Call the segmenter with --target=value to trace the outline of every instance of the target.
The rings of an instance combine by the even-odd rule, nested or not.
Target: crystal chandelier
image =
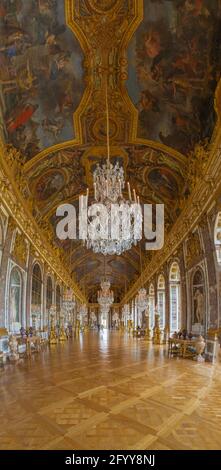
[[[54,315],[55,317],[57,312],[57,308],[56,304],[52,304],[50,307],[49,311],[50,315],[54,317]]]
[[[135,300],[136,301],[136,305],[138,309],[139,312],[141,313],[146,310],[149,304],[149,301],[146,289],[143,286],[138,292],[138,293]],[[141,280],[142,284],[141,284],[142,286],[144,282],[143,275],[142,256],[141,247],[141,243],[140,246],[140,262]]]
[[[100,310],[100,312],[101,316],[106,317],[108,316],[110,310],[110,306],[107,304],[103,305],[101,305]]]
[[[112,319],[113,321],[118,322],[119,320],[119,315],[117,311],[115,311]]]
[[[101,289],[98,293],[98,302],[101,307],[103,307],[107,306],[109,310],[109,308],[114,302],[114,295],[113,291],[110,290],[111,285],[109,281],[105,279],[104,278],[101,282]]]
[[[130,319],[131,315],[130,308],[129,304],[125,304],[123,307],[122,311],[123,319],[124,317],[126,321],[127,320]]]
[[[66,289],[63,296],[63,306],[67,313],[71,312],[75,306],[75,301],[73,296],[73,292],[72,289]]]
[[[89,249],[91,249],[96,253],[101,253],[104,255],[120,255],[124,252],[131,249],[133,245],[137,245],[138,241],[142,239],[142,223],[143,219],[141,206],[135,190],[133,190],[133,199],[131,192],[130,183],[127,184],[128,194],[128,200],[124,198],[123,191],[125,187],[124,169],[117,163],[113,165],[110,161],[110,148],[109,115],[107,91],[107,84],[106,87],[107,130],[107,131],[107,160],[105,164],[101,165],[97,165],[93,175],[94,189],[94,203],[89,207],[88,214],[88,224],[89,228],[85,230],[81,237],[85,246]],[[98,224],[92,222],[96,216],[100,216]],[[83,206],[82,200],[83,196],[80,196],[80,211]],[[89,193],[87,191],[87,203]],[[94,207],[97,212],[94,212]]]
[[[77,320],[81,321],[80,322],[80,324],[83,324],[88,322],[88,311],[87,306],[86,304],[82,304],[79,309],[77,315]]]

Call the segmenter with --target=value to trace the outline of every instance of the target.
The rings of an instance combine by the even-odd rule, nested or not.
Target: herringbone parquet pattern
[[[221,449],[221,365],[198,364],[190,360],[168,359],[165,347],[154,347],[143,340],[136,340],[121,333],[103,333],[91,333],[33,356],[31,360],[23,360],[17,365],[8,365],[0,374],[0,393],[1,397],[0,420],[0,449],[153,449]]]

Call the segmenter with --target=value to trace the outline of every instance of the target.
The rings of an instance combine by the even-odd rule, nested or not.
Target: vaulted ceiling
[[[216,92],[220,77],[221,65],[221,0],[37,0],[0,0],[0,136],[21,151],[25,161],[24,169],[28,185],[27,196],[33,201],[33,213],[42,229],[47,233],[53,243],[62,247],[73,272],[91,300],[96,300],[96,292],[104,270],[104,258],[85,249],[79,241],[58,241],[55,232],[57,220],[55,213],[59,204],[67,202],[77,205],[79,195],[89,187],[91,201],[93,197],[93,170],[96,163],[102,161],[106,154],[105,82],[107,76],[110,114],[111,160],[120,162],[125,169],[126,177],[139,195],[142,203],[165,203],[166,228],[168,232],[181,211],[186,198],[191,190],[191,170],[194,159],[195,145],[207,145],[214,135],[220,103]],[[120,298],[126,287],[138,277],[140,270],[140,248],[136,247],[120,257],[108,257],[106,261],[106,272],[114,286],[116,299]],[[141,246],[144,262],[148,262],[150,255]]]

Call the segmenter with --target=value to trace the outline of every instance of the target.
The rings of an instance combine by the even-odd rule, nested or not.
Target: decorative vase
[[[195,346],[196,351],[196,355],[195,360],[199,362],[205,362],[205,360],[202,355],[204,352],[206,344],[204,338],[201,336],[200,335],[197,339]]]
[[[19,360],[18,347],[18,342],[15,336],[11,335],[10,334],[9,343],[10,352],[10,356],[9,358],[11,362],[17,362]]]

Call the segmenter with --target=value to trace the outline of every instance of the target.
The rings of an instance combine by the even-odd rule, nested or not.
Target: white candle
[[[95,200],[97,200],[97,194],[96,187],[96,183],[94,183],[94,192]]]
[[[130,183],[128,181],[127,186],[128,184],[128,190],[129,200],[131,201],[132,200],[131,193]]]

